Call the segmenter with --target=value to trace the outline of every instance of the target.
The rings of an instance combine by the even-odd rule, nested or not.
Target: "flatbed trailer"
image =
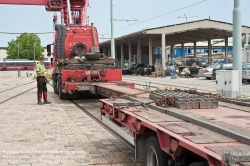
[[[115,97],[105,95],[110,99],[100,99],[100,109],[102,121],[126,140],[134,147],[135,153],[135,158],[143,160],[146,166],[170,166],[179,165],[202,166],[209,165],[214,166],[235,165],[250,166],[250,107],[243,106],[221,102],[216,108],[204,109],[181,109],[173,107],[165,108],[156,105],[155,100],[151,97],[158,93],[149,93],[139,90],[126,87],[121,87],[114,84],[109,86],[105,86],[105,90],[116,91],[119,96]],[[103,91],[104,86],[98,87]],[[111,94],[110,92],[105,94]]]

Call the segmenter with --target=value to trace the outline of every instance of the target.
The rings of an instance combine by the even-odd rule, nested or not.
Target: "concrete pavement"
[[[0,166],[10,165],[27,166],[61,165],[64,166],[87,165],[118,166],[126,165],[130,166],[139,165],[143,165],[134,160],[134,152],[128,148],[118,140],[69,101],[62,101],[58,99],[57,95],[53,93],[52,87],[48,85],[49,99],[53,104],[45,105],[37,105],[36,88],[18,97],[4,103],[0,105],[1,110],[0,113]],[[20,85],[24,83],[32,81],[32,77],[23,76],[17,79],[17,72],[8,72],[1,72],[0,79],[0,91]],[[8,98],[37,85],[35,81],[33,83],[1,93],[1,100]],[[98,108],[92,111],[97,115]],[[94,102],[99,103],[98,100]]]

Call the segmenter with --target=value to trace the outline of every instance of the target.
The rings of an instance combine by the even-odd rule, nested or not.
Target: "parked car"
[[[220,64],[217,64],[213,69],[213,73],[212,74],[213,78],[216,78],[216,71],[219,70],[233,70],[233,64],[231,63],[224,63]]]
[[[206,67],[208,64],[208,59],[206,58],[196,58],[195,60],[197,65],[202,67]]]
[[[243,64],[242,69],[242,80],[245,80],[249,82],[250,84],[250,63],[245,63],[247,64]]]
[[[216,58],[218,59],[214,59],[212,62],[212,64],[220,63],[233,63],[233,59],[232,58],[228,58],[227,61],[229,62],[226,62],[226,59],[224,58]]]
[[[212,61],[212,64],[223,63],[224,63],[224,59],[216,59]]]
[[[204,78],[209,79],[213,78],[212,74],[213,68],[218,64],[214,64],[205,68],[200,69],[198,75],[200,77],[206,77]]]

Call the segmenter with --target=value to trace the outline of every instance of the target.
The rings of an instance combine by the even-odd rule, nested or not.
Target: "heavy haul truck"
[[[89,25],[86,21],[86,15],[89,0],[0,0],[0,4],[27,5],[44,5],[47,11],[61,12],[61,24],[55,25],[55,33],[53,57],[53,83],[54,91],[58,94],[60,99],[66,99],[78,93],[87,94],[85,93],[98,94],[109,98],[100,100],[100,112],[103,123],[122,137],[124,143],[135,150],[135,158],[143,160],[145,166],[208,166],[226,166],[231,165],[250,166],[250,104],[249,100],[231,99],[216,95],[200,93],[193,90],[187,90],[169,89],[161,91],[150,92],[139,90],[134,88],[135,84],[122,82],[122,71],[115,66],[115,60],[100,54],[97,31],[93,24]],[[49,44],[47,48],[49,54],[51,52]],[[57,18],[55,15],[53,21],[56,22]]]
[[[0,0],[0,4],[19,5],[44,5],[47,12],[61,12],[61,24],[55,24],[55,36],[53,44],[47,45],[47,49],[48,55],[53,54],[53,83],[54,92],[57,93],[60,99],[68,99],[78,94],[96,94],[96,85],[114,82],[122,82],[122,72],[115,64],[115,59],[112,59],[102,54],[101,53],[99,48],[98,33],[96,28],[93,24],[89,25],[88,21],[87,12],[89,0]],[[55,14],[52,21],[57,22],[57,17]],[[51,50],[51,45],[53,45],[53,52]]]

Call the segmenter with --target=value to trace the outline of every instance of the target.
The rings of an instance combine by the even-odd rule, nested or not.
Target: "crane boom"
[[[0,4],[4,4],[17,5],[45,5],[50,1],[48,0],[0,0]]]
[[[48,11],[61,12],[61,22],[62,24],[75,25],[81,25],[81,26],[85,25],[87,11],[89,0],[0,0],[0,4],[17,5],[44,5],[47,12]]]

